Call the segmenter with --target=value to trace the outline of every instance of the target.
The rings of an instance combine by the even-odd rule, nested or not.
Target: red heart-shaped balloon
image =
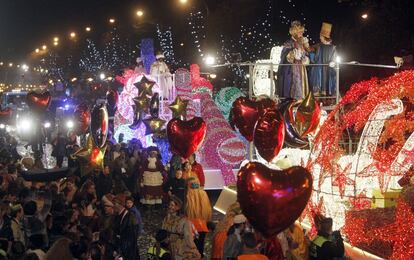
[[[12,109],[11,108],[7,108],[3,110],[0,110],[0,122],[5,124],[9,122],[11,118],[12,113]]]
[[[256,162],[249,162],[239,170],[237,180],[237,195],[242,211],[254,228],[262,233],[265,237],[269,238],[279,233],[291,225],[299,217],[306,206],[311,194],[313,181],[312,176],[308,170],[299,166],[295,166],[281,171],[271,169],[260,163]]]
[[[184,121],[178,118],[175,118],[169,121],[167,127],[167,134],[169,142],[172,152],[176,153],[185,159],[189,158],[192,154],[198,150],[202,143],[204,139],[206,132],[206,124],[201,117],[195,117],[188,121]]]
[[[255,127],[254,134],[254,143],[260,156],[269,162],[273,160],[277,155],[283,146],[285,133],[285,128],[283,116],[276,110],[270,110],[260,117]]]
[[[75,128],[76,132],[77,135],[81,135],[86,134],[89,129],[90,124],[91,120],[91,114],[87,105],[85,104],[79,104],[74,111],[74,117],[76,124]]]
[[[49,91],[46,91],[42,93],[38,93],[34,91],[31,91],[27,94],[26,98],[27,104],[29,108],[36,112],[44,112],[47,108],[48,107],[51,100],[51,96]]]
[[[249,142],[253,141],[253,133],[255,125],[259,117],[269,110],[274,109],[276,105],[275,101],[271,100],[270,98],[266,98],[255,101],[245,97],[238,97],[233,103],[230,115],[231,117],[231,121],[239,130],[239,131]]]

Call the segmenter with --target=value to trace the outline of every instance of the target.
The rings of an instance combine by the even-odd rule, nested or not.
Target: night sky
[[[127,27],[136,23],[135,9],[141,8],[146,11],[145,19],[150,22],[175,25],[183,21],[183,14],[190,10],[177,4],[178,0],[154,0],[142,1],[120,0],[17,0],[0,0],[0,58],[7,59],[24,59],[27,54],[35,48],[44,44],[49,44],[54,35],[65,36],[72,30],[82,30],[87,25],[92,25],[94,32],[106,30],[108,26],[108,18],[113,16],[117,19],[117,23]],[[233,7],[236,12],[232,12],[232,19],[239,20],[245,24],[254,23],[258,14],[263,11],[263,0],[206,0],[212,14],[224,5]],[[303,12],[315,21],[315,26],[310,26],[317,31],[323,18],[335,17],[333,5],[319,10],[319,17],[313,18],[312,12]],[[297,10],[289,11],[300,19],[300,12],[309,6],[313,7],[313,4],[309,5],[310,1],[297,1]],[[274,31],[285,34],[286,26],[282,26],[278,23],[277,14],[274,14]],[[275,1],[276,8],[293,9],[286,1]],[[313,24],[312,20],[307,23]]]

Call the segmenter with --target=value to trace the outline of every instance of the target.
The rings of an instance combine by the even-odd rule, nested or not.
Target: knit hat
[[[240,215],[236,215],[234,218],[234,224],[239,224],[246,223],[247,219],[246,218],[243,214],[238,214]]]

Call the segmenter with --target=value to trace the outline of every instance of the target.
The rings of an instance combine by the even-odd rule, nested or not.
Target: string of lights
[[[173,42],[172,31],[171,27],[167,27],[169,28],[163,32],[158,24],[157,26],[157,35],[161,50],[164,55],[166,59],[166,62],[169,64],[177,65],[178,63],[175,58],[174,47]]]
[[[190,28],[190,33],[195,47],[200,57],[203,57],[204,55],[201,44],[205,39],[206,38],[205,25],[204,27],[205,19],[203,13],[200,11],[193,13],[192,11],[188,19],[188,24]]]

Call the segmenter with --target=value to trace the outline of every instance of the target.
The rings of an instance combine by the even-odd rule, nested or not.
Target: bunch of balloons
[[[138,90],[138,96],[133,98],[134,105],[133,106],[134,112],[134,116],[133,123],[129,126],[132,130],[136,130],[143,122],[146,127],[146,134],[155,134],[160,133],[166,121],[159,118],[159,93],[153,93],[152,89],[155,84],[155,81],[150,81],[147,77],[143,76],[140,81],[134,84]],[[144,118],[145,113],[151,116]]]
[[[267,97],[260,97],[254,100],[244,97],[239,97],[233,104],[230,114],[230,121],[249,142],[253,142],[260,156],[269,162],[275,158],[285,143],[290,147],[301,148],[305,147],[309,144],[307,136],[314,133],[317,129],[320,119],[320,108],[311,91],[302,102],[291,99],[287,99],[276,106],[276,102]],[[296,108],[296,113],[293,112]]]

